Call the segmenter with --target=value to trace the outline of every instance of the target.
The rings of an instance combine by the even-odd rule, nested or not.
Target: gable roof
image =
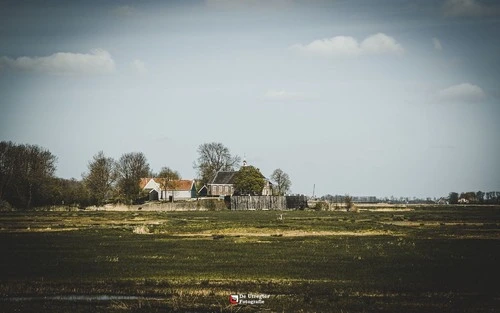
[[[142,189],[146,188],[145,187],[152,178],[141,178],[139,184],[140,188]]]
[[[192,189],[195,182],[194,180],[173,180],[170,185],[174,188],[170,187],[166,190],[172,191],[170,190],[179,191],[189,191]],[[163,178],[141,178],[141,189],[144,189],[149,181],[152,180],[157,184],[160,189],[161,187],[162,182],[166,180]],[[147,183],[142,183],[145,181]]]
[[[170,182],[172,187],[170,187],[166,190],[184,191],[188,191],[191,190],[194,184],[194,180],[174,180]],[[166,180],[162,178],[154,178],[155,182],[157,182],[161,187],[162,182]]]
[[[219,171],[211,182],[210,184],[234,184],[234,182],[236,175],[239,172],[235,171]]]

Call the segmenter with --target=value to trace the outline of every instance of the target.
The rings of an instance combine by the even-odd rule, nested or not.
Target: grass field
[[[206,312],[499,312],[500,305],[500,207],[448,207],[444,206],[400,212],[230,211],[156,212],[4,212],[0,214],[0,312],[8,312]],[[229,294],[269,294],[263,305],[229,305]],[[277,218],[283,212],[283,221]]]

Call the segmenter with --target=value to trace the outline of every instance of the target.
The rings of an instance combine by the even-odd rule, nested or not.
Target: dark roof
[[[236,175],[239,172],[235,171],[219,171],[211,182],[211,184],[234,184],[234,182]]]

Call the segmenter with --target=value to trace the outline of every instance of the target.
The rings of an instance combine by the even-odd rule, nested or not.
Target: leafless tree
[[[160,186],[163,191],[164,191],[165,197],[167,196],[167,190],[170,190],[169,189],[174,191],[177,186],[176,185],[176,181],[180,179],[180,173],[168,167],[163,167],[157,177],[162,179],[160,181]],[[172,201],[174,197],[174,192],[172,192]]]
[[[117,164],[118,186],[123,197],[129,202],[133,202],[139,198],[141,192],[139,184],[142,177],[147,177],[150,172],[150,167],[144,154],[140,152],[130,152],[122,155]]]
[[[205,184],[214,178],[218,171],[229,171],[234,170],[235,166],[240,163],[241,160],[239,156],[232,156],[228,148],[221,143],[211,142],[213,143],[207,143],[201,144],[198,149],[199,158],[194,162],[193,167],[198,170],[198,175],[201,180],[202,184]]]
[[[276,184],[275,190],[278,195],[283,195],[289,190],[291,186],[291,182],[288,174],[286,173],[282,170],[278,168],[272,173],[271,178]]]
[[[353,207],[352,197],[347,194],[344,197],[344,201],[347,212],[348,211]]]
[[[105,156],[103,151],[99,151],[88,164],[88,173],[82,175],[84,182],[90,193],[92,198],[96,204],[102,205],[110,193],[113,188],[113,185],[117,178],[116,163],[112,158]]]
[[[57,159],[50,151],[35,145],[17,145],[11,142],[0,142],[0,199],[5,200],[16,206],[29,208],[34,205],[42,204],[49,200],[50,196],[47,189],[54,175],[56,167],[55,166]]]

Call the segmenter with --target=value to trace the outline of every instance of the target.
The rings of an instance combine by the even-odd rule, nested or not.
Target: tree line
[[[457,204],[461,202],[473,204],[500,204],[500,192],[494,192],[496,191],[488,192],[479,191],[475,192],[471,191],[469,192],[461,192],[460,194],[456,192],[450,192],[448,198],[449,204]]]
[[[117,161],[104,155],[102,151],[98,152],[88,164],[88,171],[82,175],[82,180],[60,178],[55,176],[57,158],[48,150],[36,145],[20,144],[3,141],[0,144],[0,200],[2,206],[12,206],[18,208],[29,208],[50,205],[74,205],[83,206],[103,204],[105,200],[111,199],[117,202],[131,203],[141,197],[139,182],[142,177],[147,177],[151,174],[149,165],[144,154],[139,152],[125,153]]]
[[[10,141],[1,141],[0,146],[0,207],[30,208],[51,205],[72,205],[84,207],[91,205],[101,205],[107,203],[123,203],[130,204],[139,202],[146,196],[140,186],[140,178],[151,177],[162,177],[160,189],[167,190],[175,187],[175,182],[181,178],[179,172],[166,166],[157,173],[152,172],[146,157],[142,152],[133,152],[125,153],[117,160],[105,155],[103,151],[99,151],[88,163],[86,172],[82,174],[82,180],[59,178],[55,176],[57,158],[48,150],[37,145],[21,144],[16,144]],[[198,188],[210,182],[215,176],[218,171],[233,171],[241,161],[240,157],[231,155],[228,148],[220,143],[204,143],[198,147],[198,157],[192,166],[197,170],[198,178]],[[264,177],[256,167],[248,166],[238,171],[237,184],[239,193],[257,194],[261,191],[265,182]],[[283,194],[290,189],[291,184],[288,174],[277,168],[270,177],[276,182],[276,193]]]

